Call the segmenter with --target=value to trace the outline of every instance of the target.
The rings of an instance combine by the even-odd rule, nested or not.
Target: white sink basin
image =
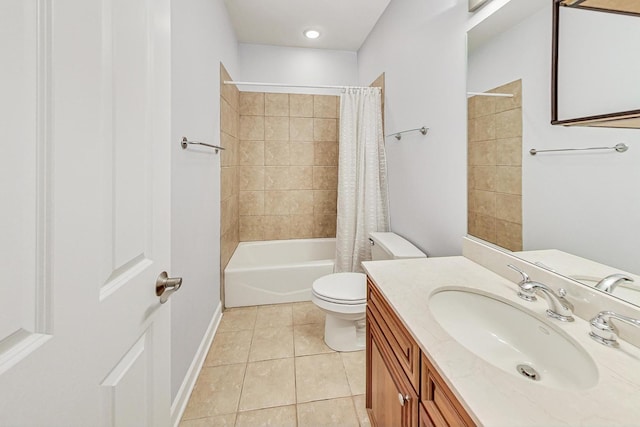
[[[569,389],[585,389],[596,385],[598,378],[597,367],[588,353],[574,340],[554,325],[544,322],[527,311],[500,297],[485,295],[473,289],[442,289],[430,296],[429,307],[435,319],[451,336],[470,351],[495,366],[524,380],[556,388]]]

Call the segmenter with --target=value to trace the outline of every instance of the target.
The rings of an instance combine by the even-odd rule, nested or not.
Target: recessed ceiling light
[[[311,39],[315,39],[319,37],[320,36],[320,32],[316,30],[307,30],[303,33],[307,38]]]

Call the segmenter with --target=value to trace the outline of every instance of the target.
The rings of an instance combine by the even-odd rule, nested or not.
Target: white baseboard
[[[171,426],[178,427],[187,405],[190,396],[206,358],[207,354],[219,325],[222,317],[222,304],[219,303],[196,354],[189,368],[182,384],[171,406]]]

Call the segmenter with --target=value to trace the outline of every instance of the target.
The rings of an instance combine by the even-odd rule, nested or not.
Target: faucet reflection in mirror
[[[514,252],[514,255],[545,269],[565,276],[624,300],[640,306],[640,286],[635,282],[640,282],[640,277],[613,267],[555,249]]]
[[[614,289],[621,284],[629,284],[634,282],[634,279],[628,276],[623,274],[618,273],[616,274],[612,274],[604,278],[595,285],[596,289],[599,289],[609,293],[613,293]]]

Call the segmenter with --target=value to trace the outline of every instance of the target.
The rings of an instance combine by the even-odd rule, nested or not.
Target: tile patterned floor
[[[323,342],[324,314],[310,302],[299,303],[229,309],[225,312],[180,424],[181,427],[230,426],[242,427],[265,426],[291,427],[342,426],[370,426],[365,407],[365,351],[342,353],[334,352]]]

